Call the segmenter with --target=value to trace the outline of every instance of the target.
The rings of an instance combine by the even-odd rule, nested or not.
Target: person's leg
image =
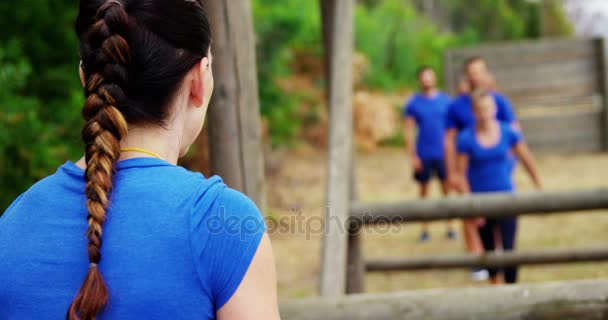
[[[422,222],[421,226],[422,228],[420,237],[420,241],[423,242],[430,240],[429,226],[428,222]],[[429,184],[428,182],[426,183],[420,183],[419,186],[419,196],[422,200],[423,199],[428,197],[429,189]]]
[[[421,164],[422,166],[419,171],[414,173],[414,179],[418,182],[419,186],[419,198],[425,198],[428,196],[429,188],[429,183],[431,176],[431,168],[428,161],[421,160]],[[428,228],[428,223],[424,222],[423,221],[421,233],[419,239],[420,242],[425,242],[430,240],[430,234]]]
[[[453,219],[452,221],[451,219],[447,221],[447,230],[446,234],[447,238],[451,240],[456,240],[457,236],[456,232],[453,226]],[[447,197],[449,193],[450,189],[450,187],[446,179],[442,179],[441,182],[441,186],[442,196]]]
[[[517,225],[517,217],[508,217],[500,220],[499,226],[501,234],[503,249],[505,252],[514,251],[516,243]],[[504,268],[505,283],[512,284],[517,282],[518,270],[518,266],[512,266]]]
[[[478,233],[481,239],[485,252],[493,252],[495,249],[495,244],[494,231],[497,224],[495,219],[487,219],[484,225],[478,228]],[[488,270],[490,278],[490,282],[494,284],[499,282],[498,274],[498,270],[494,268],[489,268]]]
[[[484,252],[483,244],[479,232],[479,227],[477,219],[463,219],[463,236],[465,244],[465,247],[468,253],[473,254],[483,254]]]

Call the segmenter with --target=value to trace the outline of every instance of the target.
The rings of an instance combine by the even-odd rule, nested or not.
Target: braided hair
[[[186,74],[207,55],[211,41],[208,21],[200,0],[81,0],[76,27],[80,45],[81,65],[85,78],[84,88],[86,99],[82,112],[85,123],[82,133],[85,150],[86,169],[84,176],[88,227],[87,232],[89,269],[83,282],[67,312],[66,319],[95,319],[107,304],[110,296],[108,288],[100,271],[103,226],[109,206],[116,163],[120,156],[120,142],[127,134],[130,125],[152,124],[163,125],[170,112],[171,103]]]

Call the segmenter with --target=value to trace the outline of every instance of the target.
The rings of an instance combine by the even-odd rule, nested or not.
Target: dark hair
[[[87,167],[85,173],[88,229],[86,233],[88,240],[89,271],[67,312],[66,319],[95,319],[108,302],[108,290],[98,267],[101,257],[102,231],[112,189],[115,164],[120,155],[120,140],[128,133],[128,125],[164,125],[169,114],[171,102],[186,75],[209,51],[211,40],[209,23],[200,0],[80,0],[80,11],[75,25],[80,47],[80,55],[85,78],[85,90],[86,100],[82,113],[86,122],[82,131]]]
[[[416,77],[419,79],[422,74],[427,71],[431,71],[435,72],[434,68],[432,66],[428,65],[421,65],[416,71]]]
[[[485,64],[486,60],[481,56],[474,56],[465,60],[463,64],[463,69],[465,73],[467,72],[470,65],[477,62],[484,62]]]

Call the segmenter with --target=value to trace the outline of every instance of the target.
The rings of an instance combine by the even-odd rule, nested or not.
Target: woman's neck
[[[142,149],[158,155],[163,160],[176,165],[180,155],[179,147],[181,144],[181,137],[175,130],[167,129],[157,126],[147,126],[145,127],[133,127],[129,128],[128,135],[121,140],[121,149],[128,148]],[[149,154],[135,151],[123,151],[118,161],[142,157],[155,157]],[[76,164],[83,169],[87,167],[84,156]]]
[[[487,121],[477,121],[476,124],[476,128],[478,132],[491,132],[498,125],[496,120],[491,120]]]

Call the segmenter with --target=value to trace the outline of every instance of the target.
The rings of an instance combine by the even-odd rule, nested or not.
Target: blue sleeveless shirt
[[[110,291],[110,301],[98,319],[214,319],[217,310],[227,302],[237,289],[246,272],[266,229],[264,221],[256,206],[244,195],[227,187],[219,177],[206,178],[199,174],[154,158],[135,158],[118,162],[114,182],[114,188],[103,231],[100,268]],[[83,171],[71,161],[59,168],[56,173],[39,182],[18,198],[0,218],[0,319],[63,319],[88,270],[87,240],[85,234],[87,227]]]

